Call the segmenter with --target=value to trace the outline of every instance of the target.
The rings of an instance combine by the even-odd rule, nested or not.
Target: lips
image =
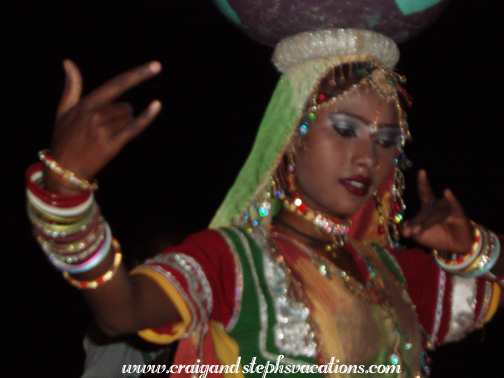
[[[365,196],[368,194],[370,185],[371,185],[371,181],[369,177],[366,177],[358,175],[357,176],[347,177],[349,178],[340,179],[339,182],[351,193],[360,196]]]

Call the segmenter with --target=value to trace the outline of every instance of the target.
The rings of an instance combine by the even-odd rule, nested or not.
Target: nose
[[[371,133],[366,132],[357,139],[356,142],[354,154],[354,160],[356,164],[363,167],[367,169],[371,169],[377,167],[378,165],[377,145],[374,141]]]

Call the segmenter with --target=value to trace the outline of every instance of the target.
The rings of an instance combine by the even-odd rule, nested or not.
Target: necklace
[[[275,218],[275,222],[291,230],[301,236],[302,236],[307,239],[314,243],[321,245],[323,245],[325,250],[331,253],[332,258],[337,258],[336,249],[337,247],[332,241],[328,243],[327,241],[321,240],[317,238],[303,232],[298,229],[290,224],[285,222],[279,218]]]
[[[332,240],[332,244],[330,250],[335,248],[344,246],[348,239],[348,235],[351,224],[351,220],[343,223],[335,222],[325,215],[317,211],[311,209],[306,206],[299,197],[299,193],[297,192],[292,193],[293,198],[287,197],[283,191],[277,191],[276,196],[282,201],[283,205],[286,210],[299,216],[311,222],[315,227],[318,232],[324,233],[330,236]],[[297,229],[296,232],[301,234]],[[311,235],[308,239],[312,239]]]
[[[390,332],[396,336],[392,346],[392,352],[389,356],[389,362],[394,365],[402,365],[404,361],[403,353],[411,350],[412,344],[408,339],[407,335],[400,327],[398,315],[386,292],[384,281],[376,268],[369,259],[369,258],[355,247],[356,256],[366,266],[369,273],[367,279],[366,285],[363,285],[350,275],[333,264],[328,264],[327,260],[305,245],[283,234],[276,232],[272,232],[271,236],[288,240],[309,256],[321,274],[331,279],[335,276],[340,277],[347,289],[354,295],[370,303],[378,305],[382,310],[384,314],[385,324],[390,325]],[[402,284],[403,297],[414,311],[415,307]],[[317,353],[321,357],[321,347],[319,346]],[[281,256],[275,247],[273,249],[274,253]],[[420,372],[418,371],[415,377],[421,377]],[[402,377],[400,372],[397,377]],[[321,342],[319,336],[317,342]],[[313,318],[310,323],[314,323]],[[319,360],[323,361],[322,356]],[[287,273],[290,275],[290,269]]]

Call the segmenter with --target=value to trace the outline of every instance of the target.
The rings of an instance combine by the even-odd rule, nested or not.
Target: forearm
[[[112,236],[111,229],[101,215],[91,190],[79,190],[49,173],[42,174],[40,165],[32,165],[27,172],[28,198],[28,212],[37,240],[46,255],[55,268],[63,272],[64,277],[74,286],[82,290],[100,326],[109,334],[114,335],[130,333],[143,329],[163,325],[178,320],[178,313],[166,294],[160,289],[156,283],[147,277],[131,276],[121,263],[122,257],[119,244]]]
[[[102,330],[111,336],[116,336],[136,332],[143,329],[156,327],[179,321],[180,317],[175,307],[166,295],[154,281],[147,277],[140,275],[130,275],[126,268],[121,265],[112,280],[93,290],[84,290],[83,295],[87,301],[97,323]],[[86,276],[82,275],[77,278],[88,281],[106,273],[113,261],[104,262],[95,272],[86,272]],[[113,259],[113,253],[110,253],[109,260]]]

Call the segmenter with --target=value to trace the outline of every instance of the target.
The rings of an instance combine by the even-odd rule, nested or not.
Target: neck
[[[282,209],[278,215],[273,220],[273,225],[286,234],[296,239],[299,239],[310,243],[317,242],[330,244],[334,242],[334,236],[327,232],[324,232],[321,228],[317,228],[313,221],[307,219],[299,214]],[[323,215],[328,219],[335,223],[347,224],[345,223],[347,222]]]

